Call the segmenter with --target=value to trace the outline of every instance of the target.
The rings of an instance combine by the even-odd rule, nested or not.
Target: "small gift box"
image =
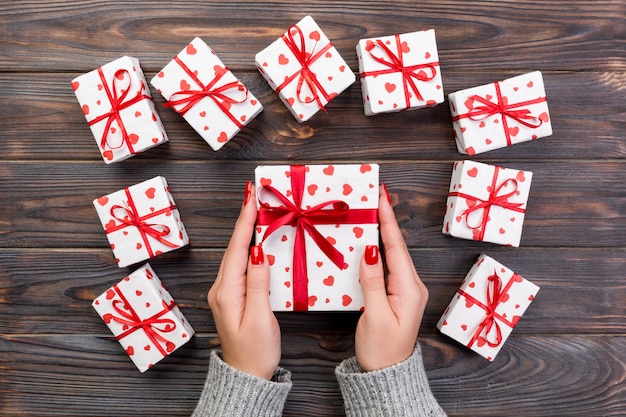
[[[483,253],[477,260],[469,272],[452,300],[437,324],[437,328],[443,333],[473,350],[490,361],[494,359],[539,290],[537,286]]]
[[[132,57],[124,56],[97,69],[75,78],[71,83],[73,89],[97,143],[105,163],[121,161],[164,142],[169,141],[157,112],[138,60]]]
[[[194,330],[186,320],[173,299],[149,264],[146,264],[107,290],[93,301],[92,306],[102,318],[131,359],[140,371],[144,372],[165,357],[188,341],[195,334]]]
[[[497,82],[451,93],[448,95],[452,116],[455,140],[460,153],[472,155],[526,141],[552,135],[552,130],[541,72],[535,71]]]
[[[356,48],[360,73],[365,115],[368,116],[380,113],[394,112],[409,109],[416,109],[435,105],[444,101],[444,97],[435,34],[433,29],[425,31],[421,31],[377,38],[361,39]]]
[[[182,247],[189,243],[189,239],[166,181],[164,177],[158,176],[151,179],[105,196],[95,199],[93,203],[96,209],[119,267],[124,267]]]
[[[489,242],[517,247],[520,243],[524,218],[532,177],[532,172],[512,169],[465,160],[455,162],[454,166],[447,200],[442,232],[459,238]]]
[[[355,82],[355,75],[311,16],[306,16],[299,22],[291,27],[282,36],[256,55],[255,61],[258,69],[293,115],[298,122],[303,122],[309,119],[321,109],[325,112],[325,105]]]
[[[256,232],[256,242],[262,246],[270,265],[270,302],[273,311],[340,310],[359,310],[364,307],[362,291],[359,282],[359,263],[366,245],[378,245],[378,165],[372,164],[357,165],[300,165],[260,166],[255,170],[256,178],[258,212]]]
[[[262,111],[263,107],[257,99],[225,66],[215,53],[204,41],[196,37],[151,80],[151,84],[168,100],[165,107],[170,107],[179,113],[216,152]]]

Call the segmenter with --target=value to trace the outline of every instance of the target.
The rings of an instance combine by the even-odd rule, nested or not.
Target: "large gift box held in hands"
[[[488,242],[517,247],[520,243],[523,225],[533,172],[513,169],[466,160],[454,162],[443,224],[442,232],[459,238]]]
[[[303,122],[309,119],[320,110],[326,111],[325,105],[356,81],[355,75],[311,16],[306,16],[299,22],[288,29],[286,33],[256,55],[255,62],[258,69],[269,84],[276,92],[298,122]]]
[[[407,109],[416,109],[435,105],[444,101],[444,96],[436,42],[435,31],[431,30],[400,34],[378,38],[361,39],[357,45],[356,49],[359,65],[365,115],[369,116],[380,113],[394,112]]]
[[[375,164],[356,165],[299,165],[260,166],[255,170],[258,211],[256,233],[256,243],[261,244],[270,265],[270,302],[273,311],[340,310],[359,310],[364,306],[362,292],[359,282],[359,263],[366,245],[378,245],[378,225],[379,167]]]
[[[455,92],[448,95],[452,116],[455,139],[459,152],[472,155],[551,135],[552,130],[542,75],[538,70],[500,81]]]
[[[97,143],[105,164],[120,161],[167,141],[167,136],[157,112],[138,60],[132,57],[124,56],[76,78],[71,83],[72,87]]]
[[[95,299],[92,304],[131,359],[140,371],[144,372],[165,357],[188,341],[194,334],[194,330],[186,320],[168,291],[167,291],[150,265],[146,264],[117,283]]]
[[[199,38],[195,38],[151,80],[151,84],[168,100],[167,106],[178,112],[216,152],[224,145],[261,112],[263,108],[260,102],[223,63],[210,47]]]
[[[452,300],[437,324],[437,328],[442,332],[478,353],[490,361],[494,359],[539,290],[540,288],[490,257],[483,254],[477,260],[460,286]]]
[[[189,243],[189,238],[181,220],[179,213],[165,178],[158,176],[151,179],[93,200],[93,202],[105,231],[119,267],[124,267],[184,246]]]

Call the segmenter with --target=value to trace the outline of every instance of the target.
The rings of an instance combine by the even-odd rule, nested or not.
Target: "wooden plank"
[[[3,379],[0,409],[4,415],[50,415],[81,416],[85,415],[188,416],[195,406],[205,379],[209,348],[216,345],[215,333],[199,335],[146,373],[140,375],[114,338],[87,335],[5,336],[0,338],[0,363]],[[494,362],[490,364],[478,355],[439,336],[421,338],[427,371],[433,392],[449,415],[487,416],[491,415],[576,416],[601,415],[606,416],[619,415],[626,406],[626,393],[620,387],[626,377],[626,339],[622,336],[515,336],[510,338]],[[284,416],[343,416],[343,405],[333,368],[343,359],[354,354],[351,345],[339,350],[326,350],[314,336],[289,335],[283,338],[283,365],[293,372],[294,386],[287,400]]]
[[[87,70],[125,54],[136,56],[151,70],[159,69],[194,36],[201,36],[209,42],[230,68],[251,69],[255,55],[306,14],[312,14],[352,68],[357,68],[354,47],[360,38],[388,35],[390,26],[397,33],[433,28],[437,31],[441,62],[449,69],[480,72],[493,69],[526,70],[531,61],[534,68],[545,70],[608,70],[623,71],[626,67],[623,48],[624,14],[623,2],[616,0],[597,2],[578,0],[563,2],[482,2],[472,4],[471,11],[463,0],[440,2],[434,0],[418,2],[406,0],[385,3],[353,2],[340,7],[331,1],[302,4],[286,1],[272,2],[272,8],[262,3],[233,1],[203,5],[200,13],[196,2],[182,1],[173,4],[146,0],[137,6],[121,2],[77,1],[52,4],[35,2],[27,5],[6,5],[0,14],[3,27],[1,71],[20,69],[28,71],[47,70],[64,71]]]
[[[305,124],[298,124],[256,71],[237,74],[265,106],[264,111],[219,152],[214,152],[178,114],[161,106],[162,97],[153,91],[158,110],[171,141],[117,165],[127,166],[138,160],[155,159],[159,161],[210,160],[214,159],[271,161],[276,160],[314,160],[327,162],[331,156],[333,160],[420,160],[461,158],[455,147],[448,103],[444,103],[434,108],[369,117],[364,117],[360,87],[357,82],[328,106],[328,114],[321,113]],[[482,160],[521,159],[539,159],[543,160],[581,158],[625,158],[626,152],[623,137],[625,118],[622,104],[626,101],[626,73],[593,73],[547,72],[544,76],[554,132],[552,136],[479,155]],[[69,84],[78,72],[49,74],[41,73],[0,73],[0,130],[4,132],[1,160],[62,160],[102,162],[97,146]],[[517,75],[517,71],[502,71],[473,73],[445,71],[444,88],[447,93]],[[155,74],[145,73],[148,78]]]
[[[0,195],[12,197],[0,200],[1,226],[0,247],[98,248],[109,247],[92,204],[92,199],[161,174],[167,178],[194,247],[226,247],[242,200],[242,192],[246,180],[253,180],[256,162],[230,161],[215,161],[209,164],[180,161],[173,164],[136,160],[131,163],[109,166],[99,163],[4,162],[0,174]],[[535,162],[502,160],[497,163],[505,166],[533,171],[534,175],[521,246],[532,247],[568,246],[589,247],[625,247],[626,240],[626,164],[619,161],[567,161]],[[387,183],[394,202],[396,215],[405,232],[408,246],[448,248],[468,245],[489,248],[490,244],[469,242],[442,235],[441,228],[452,165],[452,161],[428,162],[384,162],[381,167],[381,180]],[[584,236],[579,235],[582,226],[585,230]]]
[[[135,268],[118,269],[107,250],[4,250],[0,251],[0,334],[32,335],[43,334],[88,334],[109,335],[108,330],[91,306],[92,300]],[[626,249],[531,249],[489,248],[485,252],[541,287],[539,294],[516,328],[514,334],[626,334],[626,304]],[[215,332],[215,326],[206,301],[206,293],[214,281],[223,252],[219,250],[193,250],[169,253],[149,261],[198,333]],[[435,325],[476,258],[483,251],[479,248],[448,248],[444,249],[412,249],[411,253],[417,270],[429,289],[430,296],[422,327],[422,334],[438,334]],[[279,313],[278,317],[284,334],[316,334],[327,347],[350,345],[359,313]]]

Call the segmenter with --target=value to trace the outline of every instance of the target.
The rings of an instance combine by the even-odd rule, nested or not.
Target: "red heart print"
[[[508,293],[504,293],[500,298],[500,302],[505,303],[509,300],[510,296]]]
[[[281,65],[287,65],[289,63],[289,59],[283,54],[280,54],[278,59],[278,63]]]
[[[524,171],[519,171],[516,176],[516,180],[520,182],[524,182],[526,179],[524,173]]]
[[[108,300],[110,300],[114,298],[115,296],[115,291],[112,289],[108,289],[110,290],[107,290],[105,298]]]
[[[316,263],[317,267],[321,267],[323,266],[323,262],[321,261],[316,261]]]
[[[331,236],[327,236],[329,237],[326,237],[326,239],[331,245],[335,245],[336,243],[336,239]]]
[[[152,137],[151,141],[156,144],[157,143],[159,142],[159,138],[155,138],[157,137],[153,138]]]
[[[534,299],[534,295],[530,295],[528,298],[529,301],[533,301]]]
[[[142,291],[138,290],[136,290],[136,294],[137,296],[141,296],[142,295]]]
[[[348,195],[353,191],[353,188],[348,184],[344,184],[343,187],[343,195],[347,196]]]
[[[368,164],[362,164],[360,167],[360,171],[361,173],[365,173],[371,171],[372,169],[370,165]]]
[[[340,72],[344,73],[343,72],[345,71],[346,67],[345,65],[341,65],[339,68]]]
[[[333,175],[334,171],[334,166],[330,165],[323,169],[323,173],[330,176]]]
[[[97,201],[101,206],[103,206],[107,204],[109,199],[108,198],[107,196],[103,196],[98,198]]]
[[[539,120],[545,123],[547,123],[549,121],[549,117],[547,113],[545,111],[538,116]]]
[[[290,106],[293,106],[295,102],[295,99],[291,97],[286,99],[288,100],[287,101]]]
[[[307,192],[312,196],[314,195],[318,188],[318,186],[314,184],[312,184],[307,186]]]
[[[136,111],[134,115],[135,115],[136,119],[137,118],[141,116],[141,112],[140,111]]]
[[[317,296],[309,296],[308,301],[308,305],[309,307],[313,307],[317,301]]]
[[[469,299],[471,298],[466,298],[466,307],[469,308],[473,306],[474,304],[473,300]]]
[[[142,248],[143,246],[141,243],[137,243],[136,245],[136,249],[138,250]]]
[[[401,43],[401,49],[402,53],[409,53],[410,51],[410,47],[409,47],[407,42],[405,41]]]
[[[228,141],[228,137],[226,133],[227,132],[222,131],[218,137],[217,140],[219,143],[224,143]]]
[[[150,345],[146,345],[145,347],[144,345],[144,349],[145,351],[149,351],[151,350],[151,346]]]
[[[191,85],[185,80],[181,80],[180,82],[180,86],[181,90],[185,91],[190,89],[191,87]]]
[[[175,350],[176,346],[175,344],[169,341],[167,342],[166,343],[166,351],[169,352],[173,352],[171,351]]]
[[[309,34],[309,38],[313,40],[318,41],[320,40],[320,33],[316,30]]]
[[[145,195],[150,199],[153,199],[155,196],[156,190],[154,187],[150,187],[145,191]]]
[[[113,228],[117,225],[116,224],[115,220],[111,220],[113,219],[109,220],[105,226],[105,230],[108,230]]]
[[[83,110],[84,115],[88,115],[90,110],[89,111],[89,106],[86,104],[85,103],[82,107],[82,112]]]
[[[479,124],[479,128],[484,128],[485,126],[485,122],[483,121],[482,120]]]
[[[367,196],[362,196],[361,199],[362,202],[367,202],[368,200]]]
[[[120,72],[116,73],[116,78],[120,80],[123,80],[125,76],[125,73],[123,72]]]
[[[72,81],[71,84],[73,90],[76,91],[79,87],[79,82],[75,81]]]
[[[367,39],[365,48],[367,52],[371,51],[374,47],[375,49],[375,45],[373,41],[372,40],[368,40]]]
[[[283,242],[287,241],[288,239],[286,235],[282,235],[281,240]]]
[[[488,138],[486,138],[485,141],[486,144],[489,145],[492,143],[492,140]]]
[[[193,55],[197,53],[197,51],[193,44],[188,44],[186,48],[186,53],[190,55]]]
[[[509,128],[508,131],[511,136],[516,136],[519,132],[519,127],[515,126]]]
[[[520,308],[520,305],[519,304],[515,304],[515,308],[518,309]]]
[[[270,186],[272,184],[272,180],[268,178],[261,178],[260,180],[261,186]]]
[[[469,110],[471,110],[473,109],[474,99],[470,97],[471,98],[466,99],[464,103],[465,107]]]
[[[471,282],[467,285],[471,288],[474,288],[475,286],[475,282]]]
[[[286,301],[285,306],[286,308],[290,308],[292,304],[291,303],[290,301]]]
[[[330,274],[327,278],[323,279],[323,284],[327,286],[333,286],[334,282],[334,277],[331,275]]]
[[[129,356],[133,356],[134,354],[134,348],[133,346],[129,346],[126,348],[126,352]]]
[[[516,92],[520,89],[516,86],[512,88],[514,89],[513,90]]]
[[[363,234],[363,228],[357,226],[353,228],[353,232],[356,238],[361,238]]]
[[[527,87],[532,88],[533,86],[533,82],[532,80],[527,83]]]
[[[342,304],[345,308],[346,307],[351,304],[353,300],[352,299],[349,295],[345,294],[343,295],[342,296]]]
[[[503,228],[499,228],[499,233],[501,234],[505,234],[506,232],[507,231]]]
[[[425,58],[428,59],[432,56],[431,55],[430,52],[426,52],[425,54]]]
[[[487,342],[485,338],[483,337],[478,337],[477,340],[477,345],[480,347],[484,346],[486,343]]]
[[[392,83],[387,82],[386,84],[385,82],[385,88],[388,93],[392,93],[396,88],[396,85]]]
[[[133,145],[137,143],[139,140],[139,136],[136,134],[129,134],[129,136],[128,136],[130,141]]]
[[[164,77],[164,73],[165,72],[161,71],[156,75],[160,78],[163,78]]]
[[[290,281],[286,281],[285,280],[284,285],[286,288],[290,288],[291,284],[291,282]]]
[[[198,114],[202,117],[205,117],[206,115],[206,111],[203,111]]]
[[[470,177],[475,178],[477,176],[478,172],[478,171],[477,167],[474,167],[467,171],[467,173]]]
[[[467,325],[466,324],[462,324],[461,327],[463,330],[464,331],[468,330],[467,329]]]

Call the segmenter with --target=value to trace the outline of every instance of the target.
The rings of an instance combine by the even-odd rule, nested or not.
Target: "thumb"
[[[269,300],[269,293],[270,277],[269,266],[265,259],[261,245],[251,246],[250,255],[247,271],[246,296],[246,311],[253,314],[258,313],[265,313],[271,311]]]
[[[384,277],[384,273],[382,263],[380,259],[378,246],[374,245],[367,245],[360,263],[360,282],[364,297],[365,311],[372,310],[382,314],[383,310],[389,310],[389,305]]]

